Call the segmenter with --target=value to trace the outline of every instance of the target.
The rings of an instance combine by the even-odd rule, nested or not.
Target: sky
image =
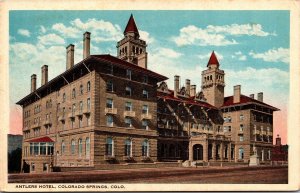
[[[41,66],[49,65],[49,81],[64,71],[66,67],[66,47],[71,43],[75,45],[75,64],[82,59],[82,45],[83,33],[87,31],[91,32],[91,54],[106,54],[117,55],[116,43],[123,38],[123,32],[131,13],[135,19],[141,38],[147,42],[148,62],[149,69],[169,77],[168,84],[169,88],[173,88],[173,77],[178,74],[181,78],[181,85],[183,85],[186,79],[190,79],[192,84],[197,84],[197,91],[201,90],[201,71],[205,69],[211,52],[214,50],[220,63],[220,68],[225,71],[225,96],[233,95],[233,85],[241,85],[242,94],[246,95],[255,94],[255,99],[258,92],[264,92],[264,102],[281,109],[274,113],[274,138],[279,134],[282,138],[283,144],[287,143],[287,115],[289,92],[289,40],[290,28],[289,11],[193,11],[10,11],[9,18],[9,40],[10,46],[9,55],[10,99],[10,134],[22,134],[22,108],[14,103],[30,93],[30,76],[35,73],[37,77],[37,87],[40,87],[41,79]]]

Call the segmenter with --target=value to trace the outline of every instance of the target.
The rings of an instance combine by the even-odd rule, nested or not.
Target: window
[[[113,116],[111,115],[107,115],[107,126],[112,127],[113,125]]]
[[[231,122],[232,120],[231,121],[231,116],[229,116],[227,120],[229,121],[227,122]]]
[[[125,153],[124,151],[125,156],[130,156],[131,157],[132,156],[131,151],[132,153],[131,148],[132,144],[131,146],[132,142],[131,139],[126,139],[125,142]]]
[[[125,123],[126,127],[132,127],[132,122],[131,118],[127,117],[125,117]]]
[[[48,165],[47,163],[43,163],[43,171],[47,171]]]
[[[61,154],[64,154],[65,152],[65,145],[64,140],[62,140],[61,147]]]
[[[87,126],[90,126],[91,124],[91,120],[90,116],[87,116]]]
[[[110,80],[109,79],[106,83],[106,91],[111,92],[113,92],[113,82]]]
[[[146,120],[142,120],[142,129],[148,130],[148,121]]]
[[[86,153],[85,151],[86,156],[89,156],[90,154],[90,138],[87,137],[86,140],[85,145],[86,147],[85,149]]]
[[[106,139],[106,155],[111,156],[115,155],[114,154],[113,149],[113,144],[114,146],[113,141],[113,139],[110,137]]]
[[[126,72],[126,78],[130,79],[131,81],[131,77],[132,73],[131,70],[127,69]]]
[[[87,84],[87,92],[90,92],[91,86],[90,81],[88,81]]]
[[[132,103],[130,102],[126,102],[125,105],[125,111],[132,111]]]
[[[143,105],[142,110],[142,114],[148,114],[148,105]]]
[[[82,121],[83,123],[82,116],[80,116],[79,119],[79,128],[83,127],[82,126]]]
[[[65,107],[63,107],[62,112],[62,116],[64,119],[65,115]]]
[[[113,65],[109,65],[108,68],[108,74],[114,75],[113,74]]]
[[[72,115],[74,116],[76,109],[76,104],[73,104],[72,107]]]
[[[83,111],[83,103],[84,102],[80,101],[79,108],[79,112],[82,113]]]
[[[67,94],[63,93],[63,102],[67,101],[66,100],[66,95]]]
[[[72,99],[75,99],[76,97],[76,92],[75,88],[73,88],[72,93]]]
[[[239,139],[240,141],[244,141],[244,137],[242,136],[240,136]]]
[[[112,109],[113,107],[113,99],[107,99],[106,102],[106,107]]]
[[[88,98],[87,101],[87,110],[90,111],[90,105],[91,107],[90,102],[90,98]]]
[[[46,143],[40,143],[40,155],[46,155]]]
[[[146,139],[145,139],[142,144],[142,156],[149,157],[149,141]]]
[[[79,139],[78,142],[78,153],[80,157],[82,154],[82,139]]]
[[[228,131],[231,132],[231,126],[228,126]]]
[[[31,171],[35,171],[35,163],[31,163]]]
[[[73,138],[71,141],[71,154],[75,154],[75,140]]]
[[[82,96],[83,92],[83,85],[80,85],[80,93]]]
[[[240,131],[243,131],[244,129],[244,128],[243,124],[240,124]]]
[[[148,76],[143,76],[143,83],[148,83]]]
[[[130,87],[127,86],[125,90],[125,95],[127,96],[131,96],[132,91]]]
[[[148,91],[147,90],[143,90],[143,94],[142,92],[143,96],[143,98],[148,98]]]
[[[240,160],[244,159],[244,149],[243,148],[239,148],[239,158]]]
[[[242,113],[240,116],[240,121],[243,121],[244,119],[244,115]]]

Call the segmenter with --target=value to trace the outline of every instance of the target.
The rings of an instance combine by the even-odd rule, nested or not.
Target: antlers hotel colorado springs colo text
[[[234,86],[233,96],[224,97],[224,71],[220,69],[220,65],[214,51],[210,57],[206,70],[202,71],[202,84],[200,92],[196,92],[196,85],[191,85],[189,80],[185,80],[185,86],[180,88],[180,76],[174,76],[174,90],[170,90],[165,81],[169,78],[147,69],[147,61],[146,42],[140,39],[139,33],[132,14],[124,31],[124,38],[117,43],[117,57],[109,55],[90,55],[90,32],[85,32],[83,36],[83,60],[74,65],[74,45],[69,45],[66,49],[66,71],[48,82],[48,65],[42,66],[41,87],[36,88],[36,74],[31,75],[31,93],[16,103],[23,107],[23,160],[30,165],[30,172],[48,172],[51,165],[63,169],[112,167],[116,164],[129,163],[145,163],[165,164],[182,160],[184,164],[189,165],[195,160],[201,160],[204,164],[220,162],[233,163],[247,163],[251,155],[256,151],[259,156],[261,162],[268,162],[271,158],[271,152],[273,137],[273,112],[280,110],[263,102],[263,93],[258,93],[256,100],[253,95],[247,96],[241,94],[241,85]]]

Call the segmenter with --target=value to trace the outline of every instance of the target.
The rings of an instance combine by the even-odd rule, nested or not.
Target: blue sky
[[[225,79],[226,83],[225,96],[232,95],[234,85],[241,84],[243,94],[247,95],[264,91],[264,100],[282,109],[287,109],[289,86],[289,11],[200,11],[193,11],[10,11],[9,19],[10,51],[10,101],[11,107],[20,99],[30,92],[30,77],[34,72],[38,77],[38,88],[40,84],[40,67],[45,64],[49,66],[49,78],[51,79],[65,70],[65,47],[71,43],[75,44],[75,62],[79,62],[82,58],[82,34],[86,31],[91,31],[91,54],[100,54],[109,53],[116,56],[116,42],[123,37],[123,31],[131,13],[133,14],[142,39],[147,41],[148,60],[150,69],[165,75],[170,78],[168,82],[169,87],[173,89],[173,78],[175,74],[180,75],[182,84],[185,78],[191,79],[191,83],[197,85],[197,91],[200,90],[201,71],[205,69],[210,54],[214,49],[221,64],[220,68],[226,71]]]

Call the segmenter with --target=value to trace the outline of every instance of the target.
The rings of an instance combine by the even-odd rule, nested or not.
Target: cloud
[[[81,32],[77,29],[73,27],[67,27],[63,24],[61,23],[57,23],[52,26],[52,29],[58,32],[65,37],[74,38],[75,38],[79,37],[80,33]]]
[[[231,54],[231,58],[232,58],[242,61],[246,61],[247,60],[247,56],[242,53],[241,51],[239,51],[235,52],[232,56]]]
[[[147,44],[150,44],[154,42],[156,40],[154,38],[150,36],[150,34],[146,31],[139,30],[140,38],[145,41],[146,41]]]
[[[52,33],[53,34],[48,34],[41,36],[36,37],[38,38],[40,44],[45,45],[58,45],[65,44],[65,40],[63,38],[56,34]]]
[[[30,32],[28,30],[24,29],[20,29],[18,30],[18,34],[19,34],[23,36],[30,37]]]
[[[196,56],[202,60],[208,61],[212,53],[210,52],[206,54],[200,54]],[[223,55],[215,51],[215,54],[217,58],[219,61],[223,59],[224,58]]]
[[[281,48],[274,48],[267,51],[263,53],[256,53],[252,51],[249,52],[249,55],[256,59],[261,59],[267,62],[280,62],[289,63],[289,49],[280,47]]]
[[[46,28],[42,25],[41,25],[39,31],[41,34],[47,33],[45,32],[47,31]]]
[[[230,38],[227,36],[239,36],[243,35],[252,36],[263,36],[276,35],[275,33],[271,33],[263,31],[261,24],[244,24],[240,25],[236,24],[230,24],[232,25],[216,26],[210,25],[205,28],[199,28],[193,25],[191,25],[181,28],[179,36],[171,38],[179,46],[189,45],[208,46],[224,46],[238,44],[236,40]]]
[[[179,46],[190,45],[207,46],[211,45],[216,46],[223,46],[236,44],[238,43],[234,40],[228,40],[224,35],[220,34],[210,33],[207,31],[192,25],[190,25],[181,29],[180,30],[180,35],[177,37],[173,37],[174,42]]]
[[[220,33],[234,35],[240,35],[257,36],[263,36],[276,35],[275,33],[271,33],[263,31],[262,28],[261,24],[244,24],[240,25],[236,24],[230,24],[232,25],[216,26],[211,25],[207,26],[206,30],[211,33]]]

